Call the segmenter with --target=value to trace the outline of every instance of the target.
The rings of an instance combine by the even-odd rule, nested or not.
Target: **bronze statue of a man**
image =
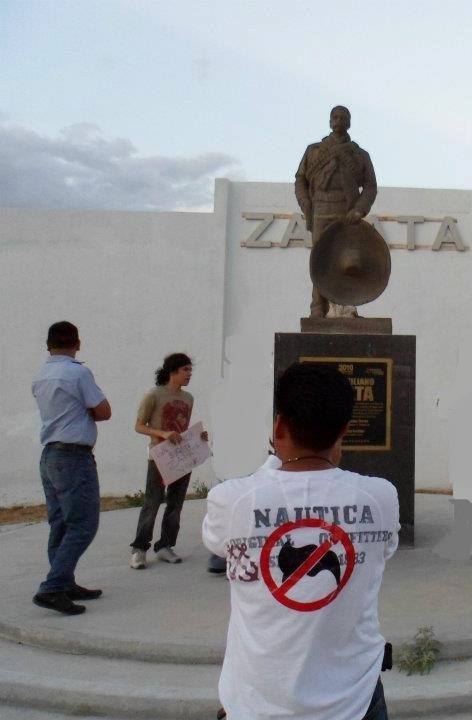
[[[348,109],[343,106],[336,106],[330,112],[330,127],[332,132],[320,142],[311,144],[307,147],[295,176],[295,192],[297,200],[305,217],[307,229],[312,232],[313,245],[314,247],[324,229],[335,220],[343,219],[346,223],[357,223],[369,212],[377,193],[377,187],[374,169],[368,153],[351,140],[348,131],[351,117]],[[311,317],[325,317],[329,309],[329,301],[313,287],[311,310]],[[347,314],[356,315],[355,308],[350,308]]]

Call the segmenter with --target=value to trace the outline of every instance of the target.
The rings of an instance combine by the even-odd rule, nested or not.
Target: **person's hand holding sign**
[[[180,433],[173,431],[169,431],[162,434],[165,436],[165,440],[167,440],[173,444],[177,444],[181,442],[182,439]]]

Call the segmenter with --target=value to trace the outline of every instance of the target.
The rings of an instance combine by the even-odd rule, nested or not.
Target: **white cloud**
[[[229,155],[220,153],[207,153],[192,157],[178,157],[158,156],[140,157],[131,141],[125,138],[105,138],[97,126],[89,123],[76,124],[63,129],[57,137],[49,137],[8,121],[0,115],[0,204],[6,207],[117,209],[122,210],[186,210],[196,208],[210,208],[212,204],[213,184],[215,176],[225,176],[237,170],[237,161]]]

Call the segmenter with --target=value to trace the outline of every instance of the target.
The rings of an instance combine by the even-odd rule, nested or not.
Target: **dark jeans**
[[[149,460],[148,464],[145,495],[144,502],[140,512],[135,540],[130,545],[135,549],[146,551],[150,548],[152,540],[155,521],[158,510],[166,495],[164,483],[154,461]],[[162,521],[161,536],[154,546],[155,552],[162,547],[171,547],[175,546],[180,526],[180,515],[190,479],[189,474],[167,486],[167,502]]]
[[[95,461],[91,447],[84,446],[51,444],[44,447],[40,463],[40,472],[45,494],[50,531],[48,545],[48,559],[51,567],[46,579],[40,586],[39,593],[64,591],[71,588],[75,583],[75,569],[80,558],[95,537],[99,523],[100,503],[98,479]]]
[[[381,679],[379,678],[370,704],[367,712],[363,719],[364,720],[388,720],[388,714]]]

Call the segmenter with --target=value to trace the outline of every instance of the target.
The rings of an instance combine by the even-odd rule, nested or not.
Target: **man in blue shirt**
[[[96,382],[91,371],[74,358],[81,347],[78,330],[72,323],[63,321],[53,324],[49,329],[47,343],[50,356],[33,381],[32,392],[38,404],[41,420],[40,440],[44,446],[40,463],[40,472],[45,494],[50,530],[48,545],[50,571],[32,601],[37,605],[71,615],[85,612],[85,607],[73,601],[98,598],[102,594],[102,590],[90,590],[76,585],[74,573],[77,563],[94,538],[98,528],[100,507],[99,486],[93,450],[97,437],[96,422],[111,418],[111,407]]]

